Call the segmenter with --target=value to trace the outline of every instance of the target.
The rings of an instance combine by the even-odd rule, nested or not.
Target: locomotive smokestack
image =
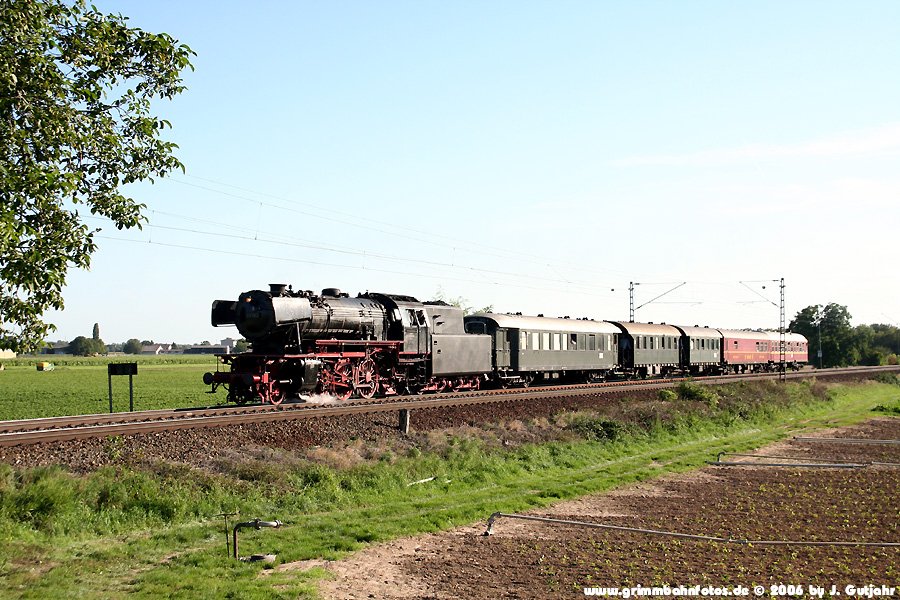
[[[333,297],[338,298],[341,294],[341,290],[338,288],[323,288],[321,295],[324,297]]]
[[[287,284],[270,283],[270,295],[277,297],[283,295],[287,286]]]

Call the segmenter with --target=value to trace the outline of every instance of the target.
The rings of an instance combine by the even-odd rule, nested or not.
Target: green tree
[[[93,327],[92,335],[92,339],[97,340],[101,339],[100,338],[100,331],[99,324],[95,323]]]
[[[95,353],[95,348],[92,340],[84,336],[78,336],[70,342],[68,349],[68,353],[78,356],[89,356]]]
[[[132,338],[127,340],[123,347],[123,352],[130,354],[140,354],[143,346],[140,340]]]
[[[818,365],[817,352],[819,348],[819,335],[821,335],[822,363],[824,367],[844,366],[858,363],[860,359],[859,345],[850,322],[851,316],[846,306],[830,303],[825,306],[817,305],[809,306],[800,311],[790,323],[789,329],[806,337],[809,342],[810,363]]]
[[[900,328],[891,325],[881,324],[873,324],[872,327],[874,334],[874,338],[873,342],[876,346],[886,348],[889,354],[900,354]]]
[[[172,98],[183,90],[181,72],[190,65],[191,50],[166,34],[155,34],[128,27],[125,16],[102,14],[81,0],[3,0],[0,4],[0,268],[0,347],[23,352],[33,351],[54,327],[42,320],[46,310],[64,308],[62,292],[69,267],[87,268],[96,246],[93,235],[100,229],[90,229],[83,221],[79,204],[94,214],[108,218],[118,229],[142,226],[144,206],[119,192],[121,186],[163,175],[183,165],[172,155],[176,145],[160,138],[169,123],[149,113],[152,99]]]
[[[234,353],[241,353],[249,351],[249,343],[244,339],[236,340],[233,350]]]

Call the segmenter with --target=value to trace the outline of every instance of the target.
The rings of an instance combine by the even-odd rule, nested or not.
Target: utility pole
[[[779,329],[780,335],[780,346],[779,350],[780,366],[780,378],[783,382],[786,378],[786,323],[785,300],[785,285],[783,276],[780,280],[780,325]]]
[[[634,282],[629,282],[629,322],[634,323],[634,316],[635,311],[634,306]]]
[[[821,324],[823,316],[822,317],[821,308],[817,306],[816,320],[818,339],[818,348],[819,368],[822,369],[823,367],[823,354],[822,350],[821,329]]]
[[[783,277],[778,280],[768,280],[752,282],[740,281],[739,283],[758,296],[767,302],[779,308],[779,365],[780,375],[779,379],[783,382],[786,378],[786,332],[785,285]],[[762,283],[768,281],[779,283],[780,289],[780,303],[777,305],[771,300],[751,287],[748,283]],[[764,284],[761,289],[767,289]]]

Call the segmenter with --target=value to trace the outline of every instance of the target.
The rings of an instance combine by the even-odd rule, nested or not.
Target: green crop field
[[[180,356],[126,356],[111,358],[86,358],[62,356],[53,356],[34,359],[11,359],[0,362],[5,367],[0,373],[0,420],[22,419],[82,414],[105,413],[109,411],[109,396],[107,366],[110,362],[138,362],[138,373],[134,378],[134,410],[206,406],[224,402],[225,394],[224,389],[214,395],[206,394],[209,388],[202,383],[202,373],[216,370],[216,358],[210,355]],[[128,376],[113,376],[114,410],[127,412],[129,405]],[[54,364],[53,371],[37,371],[36,364],[44,359]]]

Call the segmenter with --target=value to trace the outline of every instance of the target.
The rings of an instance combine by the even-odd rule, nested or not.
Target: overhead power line
[[[230,233],[203,231],[199,229],[161,225],[150,225],[147,230],[157,229],[245,241],[273,244],[280,246],[307,249],[388,261],[422,265],[432,267],[445,267],[473,273],[481,273],[487,275],[495,275],[556,283],[566,283],[571,291],[572,286],[580,288],[584,294],[595,295],[606,286],[578,283],[565,279],[544,277],[532,274],[526,274],[469,266],[467,265],[396,256],[362,250],[332,247],[309,242],[267,239],[264,232],[257,232],[252,235],[248,233],[241,235]],[[199,222],[203,222],[208,224],[225,225],[205,220],[187,218]],[[157,212],[171,216],[178,216],[171,213]],[[92,219],[103,220],[99,217],[88,216]],[[498,286],[499,282],[489,282]],[[369,267],[365,270],[375,270]]]
[[[459,237],[445,234],[438,230],[423,231],[406,225],[399,225],[374,219],[368,213],[363,220],[357,215],[343,212],[330,208],[323,208],[312,203],[289,199],[195,176],[186,176],[192,178],[256,195],[277,200],[294,206],[286,206],[269,202],[262,202],[257,199],[186,181],[176,177],[169,177],[162,180],[209,191],[257,205],[290,212],[349,226],[369,232],[375,232],[436,246],[534,264],[553,269],[554,264],[549,262],[542,256],[519,251],[514,252],[494,246],[468,241],[461,241]],[[573,265],[581,271],[598,274],[611,273],[625,275],[624,272],[606,269],[601,269],[588,265]],[[300,210],[295,206],[303,206],[307,210]],[[573,267],[572,263],[558,266]]]
[[[141,240],[103,235],[97,235],[96,238],[114,241],[174,248],[179,249],[199,251],[222,255],[227,255],[292,263],[309,264],[334,268],[350,269],[434,279],[445,281],[452,281],[471,282],[471,278],[454,277],[443,274],[415,273],[387,269],[318,261],[282,256],[265,255],[196,246],[155,241],[153,242]],[[548,291],[550,288],[498,281],[487,280],[483,283],[495,286],[510,287],[543,291]],[[571,293],[589,296],[596,296],[588,292],[575,290]]]

